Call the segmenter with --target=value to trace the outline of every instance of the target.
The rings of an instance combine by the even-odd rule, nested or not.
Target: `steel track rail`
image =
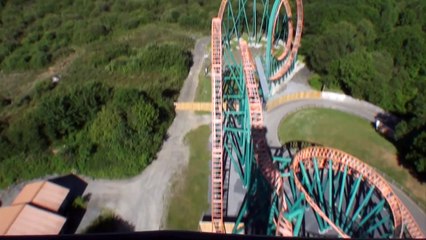
[[[273,75],[268,79],[271,81],[276,81],[286,74],[286,73],[290,68],[292,64],[294,59],[296,56],[300,45],[302,32],[303,28],[303,17],[304,19],[303,5],[302,0],[296,0],[297,10],[297,20],[296,33],[292,45],[290,54],[284,65]],[[288,1],[284,0],[280,1],[280,7],[284,4],[286,8],[286,10],[290,7],[285,5],[288,4]],[[279,11],[277,11],[275,16],[274,25],[276,24],[279,19]],[[284,56],[279,56],[283,59],[285,58],[285,54]],[[292,27],[291,30],[293,29]]]
[[[276,225],[276,235],[283,236],[293,236],[293,231],[291,222],[284,218],[284,214],[288,209],[285,198],[283,188],[283,180],[278,170],[273,164],[265,138],[265,131],[263,117],[262,102],[258,92],[258,85],[255,78],[255,66],[253,63],[250,51],[247,44],[244,40],[240,40],[239,44],[241,52],[243,66],[244,76],[246,82],[246,86],[250,113],[250,123],[252,130],[252,136],[256,161],[263,175],[280,197],[281,208]]]
[[[220,18],[216,18],[212,19],[211,44],[212,51],[211,54],[211,73],[212,95],[212,144],[211,173],[211,206],[212,228],[213,232],[221,233],[225,232],[223,220],[223,160],[223,110],[222,77],[222,49],[221,20]]]

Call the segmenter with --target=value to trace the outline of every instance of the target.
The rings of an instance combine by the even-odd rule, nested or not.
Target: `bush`
[[[44,127],[48,136],[52,140],[60,139],[83,128],[87,122],[91,121],[95,117],[97,113],[107,101],[110,97],[111,92],[109,88],[100,83],[94,82],[80,87],[78,86],[72,89],[68,93],[62,94],[58,94],[51,96],[42,99],[37,113],[43,120]]]
[[[309,80],[309,84],[312,88],[316,90],[321,91],[322,87],[321,77],[317,74],[313,74],[310,78]]]
[[[29,63],[33,68],[41,68],[46,66],[50,63],[51,57],[47,52],[38,50],[34,52]]]
[[[114,95],[113,101],[101,110],[89,128],[88,133],[90,137],[90,142],[97,146],[95,151],[89,161],[85,162],[86,166],[86,170],[96,174],[96,176],[114,175],[119,176],[123,174],[128,175],[132,175],[137,173],[147,166],[152,160],[160,146],[165,132],[161,127],[164,123],[160,122],[159,110],[146,95],[136,90],[124,89],[118,89]],[[85,158],[80,151],[80,159]]]
[[[46,93],[50,91],[55,88],[56,84],[49,80],[43,80],[45,81],[40,81],[36,83],[35,88],[35,97],[39,98],[45,94]]]
[[[126,74],[131,74],[140,73],[144,71],[158,72],[161,71],[170,72],[179,78],[183,77],[188,73],[192,63],[192,57],[191,52],[179,46],[167,44],[158,45],[157,43],[144,48],[135,54],[125,58],[117,58],[105,67],[108,71],[113,72],[117,71]]]
[[[49,145],[49,139],[45,135],[42,128],[43,124],[42,120],[38,116],[35,112],[29,112],[24,115],[19,119],[10,124],[10,125],[6,132],[6,137],[18,152],[29,153],[40,153],[47,149]]]

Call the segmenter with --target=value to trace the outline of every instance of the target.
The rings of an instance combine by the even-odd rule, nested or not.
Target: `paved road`
[[[357,102],[350,98],[346,101],[340,102],[322,99],[320,100],[303,100],[287,103],[269,112],[265,112],[265,124],[267,128],[267,137],[269,146],[280,146],[281,144],[278,138],[278,128],[281,120],[291,113],[303,108],[314,107],[331,108],[357,115],[369,121],[374,121],[374,118],[378,112],[378,108],[369,105],[362,102]],[[414,217],[424,233],[426,233],[426,214],[403,192],[394,185],[390,183],[391,187],[401,200],[407,207]]]

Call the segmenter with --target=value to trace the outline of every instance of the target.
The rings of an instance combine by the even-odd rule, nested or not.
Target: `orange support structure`
[[[400,201],[386,181],[386,180],[372,168],[356,158],[346,153],[336,149],[321,147],[308,147],[296,154],[292,166],[294,174],[298,171],[300,162],[303,161],[307,167],[312,159],[316,157],[320,161],[327,159],[333,159],[333,168],[337,169],[342,166],[346,165],[350,168],[349,173],[357,177],[362,176],[364,181],[366,181],[370,184],[377,187],[378,190],[388,203],[392,213],[394,222],[394,236],[400,237],[404,233],[403,225],[406,225],[409,235],[414,238],[422,238],[424,237],[419,227],[407,209]],[[309,204],[323,219],[329,223],[331,227],[343,237],[348,238],[349,236],[344,233],[341,229],[334,224],[310,197],[299,180],[296,175],[294,175],[297,188],[305,194],[306,199]],[[320,163],[320,167],[325,165]]]
[[[403,224],[406,227],[409,234],[411,238],[416,238],[423,239],[426,237],[421,230],[419,226],[412,215],[403,203],[399,202],[400,207],[403,218]]]
[[[223,132],[222,125],[223,121],[222,76],[222,49],[221,22],[221,18],[215,18],[212,20],[211,45],[212,49],[211,56],[211,71],[212,95],[212,142],[211,175],[211,206],[212,228],[212,232],[216,232],[221,233],[225,232],[223,220]]]
[[[300,45],[303,27],[303,17],[304,19],[303,5],[302,0],[296,0],[297,12],[297,21],[296,32],[292,46],[289,58],[281,68],[272,76],[270,78],[271,81],[275,81],[281,78],[288,70],[290,68],[297,53]],[[285,51],[278,59],[282,60],[287,55],[289,47],[286,44],[286,49]],[[281,4],[285,4],[286,11],[291,11],[287,0],[282,0]],[[278,20],[279,18],[279,11],[278,11],[275,17],[275,25]],[[292,27],[288,29],[292,31],[293,31],[293,27]]]
[[[293,27],[292,18],[291,7],[288,1],[289,0],[282,0],[282,1],[284,4],[286,12],[288,19],[288,37],[286,43],[285,48],[283,52],[277,59],[280,61],[284,60],[285,56],[286,57],[290,50],[292,41],[293,41],[293,31],[294,31]],[[272,38],[272,42],[274,42],[274,39],[277,21],[278,16],[277,14],[276,19],[274,22],[273,32],[271,36]],[[281,8],[282,4],[280,4],[277,12],[279,13],[279,12]]]
[[[223,18],[224,10],[225,12],[225,7],[227,6],[228,0],[222,0],[221,3],[219,10],[218,15],[217,17],[221,19]]]

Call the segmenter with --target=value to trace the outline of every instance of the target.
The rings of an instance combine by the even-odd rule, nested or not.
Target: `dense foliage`
[[[401,151],[402,161],[422,174],[426,173],[426,150],[425,146],[426,110],[425,102],[426,62],[426,1],[420,0],[385,0],[381,1],[361,0],[305,0],[305,25],[302,52],[306,57],[308,65],[321,76],[320,81],[327,88],[339,88],[349,95],[372,102],[397,115],[403,120],[397,128],[397,144]]]
[[[73,169],[77,172],[97,177],[118,177],[134,175],[140,171],[150,163],[161,145],[171,118],[171,114],[158,105],[142,91],[125,88],[112,88],[97,82],[90,82],[82,86],[76,86],[65,91],[59,91],[53,90],[51,94],[44,95],[33,108],[1,131],[0,145],[2,152],[0,159],[0,180],[2,184],[11,184],[12,180],[33,177],[44,172],[65,172]]]
[[[154,22],[161,22],[179,25],[186,28],[208,32],[210,24],[210,17],[216,13],[218,4],[213,1],[201,0],[176,0],[172,1],[166,0],[146,0],[142,1],[130,0],[126,1],[98,0],[87,1],[83,0],[39,0],[35,1],[17,0],[0,0],[0,66],[3,71],[26,70],[47,66],[58,58],[73,51],[73,46],[89,43],[99,40],[109,39],[113,36],[137,28],[142,25]]]
[[[131,0],[125,1],[103,0],[33,0],[0,0],[0,188],[16,182],[55,173],[66,173],[71,171],[95,177],[120,178],[134,175],[142,171],[154,158],[161,145],[174,116],[173,105],[192,64],[191,50],[194,44],[194,36],[209,32],[210,19],[217,11],[218,3],[206,0]],[[61,78],[57,84],[49,79],[55,74]]]

